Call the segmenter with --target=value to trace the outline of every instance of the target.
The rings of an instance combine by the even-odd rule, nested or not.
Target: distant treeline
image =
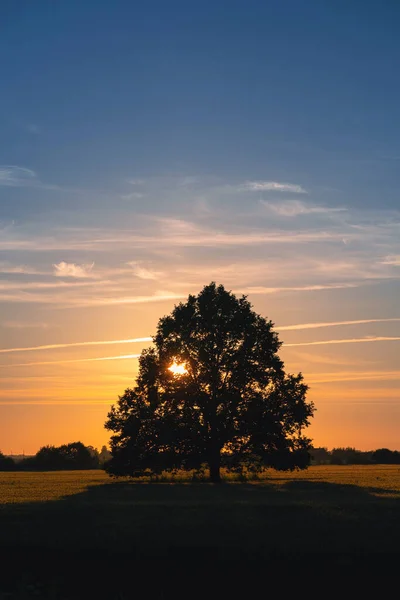
[[[54,446],[43,446],[35,455],[17,460],[10,457],[4,456],[0,451],[0,471],[46,471],[99,469],[103,468],[105,463],[112,457],[110,453],[104,445],[100,452],[91,446],[86,446],[80,442],[69,443],[58,447]]]
[[[85,446],[81,441],[59,446],[44,446],[33,456],[15,460],[11,457],[5,456],[0,452],[0,471],[48,471],[102,469],[111,457],[109,450],[104,445],[100,451],[91,446]],[[332,450],[323,447],[310,450],[311,460],[310,465],[356,465],[379,464],[400,464],[400,452],[383,448],[372,451],[361,451],[351,447],[343,448],[333,448]]]
[[[351,447],[345,447],[334,448],[330,451],[326,448],[323,447],[319,448],[313,448],[310,453],[311,455],[311,465],[356,465],[379,464],[400,464],[400,451],[392,451],[386,448],[383,448],[372,451],[361,451]]]

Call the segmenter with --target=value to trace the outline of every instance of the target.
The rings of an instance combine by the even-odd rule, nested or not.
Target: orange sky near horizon
[[[111,308],[101,308],[98,315],[94,314],[85,322],[86,335],[82,335],[82,320],[68,318],[68,313],[64,312],[64,325],[33,330],[29,338],[30,349],[22,350],[20,337],[15,336],[15,344],[1,349],[0,430],[1,450],[5,453],[35,453],[41,445],[52,444],[57,445],[79,440],[99,448],[110,439],[103,426],[110,406],[126,388],[133,385],[138,366],[137,355],[151,343],[143,340],[154,332],[159,317],[170,312],[177,301],[172,299],[133,307],[112,308],[113,322],[103,318]],[[324,301],[324,320],[316,320],[313,306],[316,292],[292,292],[275,295],[249,294],[255,310],[276,322],[275,328],[284,344],[280,350],[287,372],[302,372],[310,389],[307,398],[314,401],[317,411],[308,432],[316,446],[354,446],[362,450],[380,447],[399,448],[399,372],[397,362],[398,334],[400,330],[400,320],[396,317],[352,319],[351,310],[339,310],[332,298],[337,291],[318,291]],[[133,332],[139,338],[138,342],[123,336]],[[44,348],[39,347],[54,344],[62,347]],[[97,333],[100,322],[104,336]],[[127,329],[128,321],[134,325]]]

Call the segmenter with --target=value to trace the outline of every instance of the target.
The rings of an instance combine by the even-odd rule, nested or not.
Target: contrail
[[[379,319],[369,319],[361,320],[329,322],[311,323],[283,326],[276,326],[276,329],[280,331],[291,330],[300,330],[309,329],[347,325],[365,324],[385,322],[399,322],[400,318],[381,318]]]
[[[355,381],[390,380],[395,380],[400,379],[400,371],[372,371],[370,372],[337,372],[316,374],[307,376],[307,382],[311,384],[317,384]]]
[[[381,336],[381,337],[360,338],[346,339],[337,339],[320,341],[308,342],[294,343],[284,344],[284,347],[309,346],[320,345],[338,344],[353,343],[379,342],[380,341],[399,341],[400,337],[386,337]]]
[[[140,357],[140,354],[130,354],[128,355],[124,355],[104,357],[91,358],[77,359],[71,359],[55,361],[44,361],[23,363],[11,364],[0,364],[0,368],[7,368],[18,367],[31,366],[46,365],[59,364],[74,363],[89,362],[100,361],[113,360],[132,359],[136,359]]]
[[[0,353],[4,353],[23,352],[44,350],[64,348],[86,346],[106,345],[119,344],[135,343],[144,342],[152,342],[152,337],[143,337],[141,338],[136,338],[117,340],[97,341],[79,342],[71,343],[53,344],[30,347],[21,347],[4,349],[0,349]]]
[[[115,340],[79,342],[71,343],[66,343],[50,344],[31,347],[21,347],[0,349],[0,354],[47,350],[76,347],[122,344],[148,342],[153,342],[153,337],[142,337],[140,338],[135,338]],[[400,318],[383,318],[381,319],[371,319],[328,322],[309,323],[283,326],[276,326],[277,331],[302,330],[347,325],[365,324],[387,322],[400,322]],[[316,342],[312,342],[297,344],[285,344],[285,346],[304,345],[315,345],[331,343],[351,343],[353,340],[331,340],[333,341]],[[355,340],[352,342],[361,341],[386,341],[398,338],[362,338]]]

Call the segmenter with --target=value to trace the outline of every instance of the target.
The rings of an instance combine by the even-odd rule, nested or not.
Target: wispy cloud
[[[343,283],[321,284],[298,286],[272,287],[257,286],[259,287],[249,287],[238,290],[237,293],[241,293],[246,295],[253,294],[270,294],[286,292],[320,291],[324,290],[341,289],[353,288],[365,284],[365,282],[358,282],[348,283]]]
[[[20,352],[40,351],[47,350],[76,347],[123,344],[148,342],[152,342],[152,337],[142,337],[140,338],[134,338],[118,340],[95,341],[91,341],[67,343],[62,343],[42,345],[30,347],[23,347],[0,349],[0,354]]]
[[[33,267],[26,265],[13,265],[4,262],[0,262],[0,273],[5,274],[16,274],[29,275],[44,274],[43,272]]]
[[[124,355],[101,357],[90,358],[74,359],[70,359],[55,361],[45,361],[31,362],[11,364],[0,364],[0,368],[5,368],[9,369],[15,367],[24,367],[31,366],[50,365],[76,363],[95,362],[100,361],[121,360],[138,359],[140,356],[140,354],[127,354],[129,355]]]
[[[14,165],[0,165],[0,185],[5,186],[16,187],[20,187],[27,186],[37,183],[37,178],[36,173],[32,170],[27,168]]]
[[[310,346],[329,345],[357,343],[381,342],[400,341],[400,337],[394,337],[378,336],[374,337],[372,336],[370,337],[361,338],[345,339],[341,339],[325,340],[309,342],[291,343],[286,343],[284,347]]]
[[[162,274],[160,271],[156,271],[148,269],[144,267],[140,266],[140,264],[134,261],[131,261],[126,264],[132,267],[132,271],[134,275],[140,279],[147,280],[155,280],[159,279]]]
[[[36,328],[41,329],[45,329],[49,328],[50,324],[43,322],[33,322],[11,321],[6,321],[2,323],[1,322],[1,326],[6,328],[26,330],[27,329],[32,329]]]
[[[152,337],[147,337],[133,338],[114,340],[106,340],[51,344],[28,347],[21,347],[0,349],[0,354],[20,352],[37,351],[76,347],[123,344],[153,342]],[[319,323],[312,323],[284,326],[274,326],[277,331],[291,330],[301,330],[344,325],[349,325],[366,324],[380,322],[391,322],[395,321],[399,322],[400,318],[389,318],[385,319],[375,319]],[[388,341],[400,339],[391,337],[370,337],[366,338],[359,338],[347,340],[334,340],[310,342],[295,344],[285,344],[286,348],[288,346],[324,345],[334,343],[350,343],[374,341]],[[33,326],[39,327],[43,327],[43,324],[33,324]],[[15,325],[22,328],[22,324]]]
[[[356,381],[393,380],[400,380],[400,371],[376,371],[354,372],[344,372],[335,372],[311,374],[307,377],[307,383],[312,384],[335,383]]]
[[[62,287],[67,289],[61,296],[59,293],[50,294],[42,293],[38,294],[25,291],[10,293],[0,293],[0,302],[6,302],[42,304],[50,305],[54,308],[61,309],[75,307],[83,307],[140,304],[168,301],[185,298],[187,293],[181,293],[157,291],[152,295],[145,295],[127,296],[123,295],[113,296],[106,296],[112,291],[116,292],[121,290],[113,290],[108,287],[104,296],[102,293],[102,289],[100,289],[97,295],[86,296],[68,293],[67,287],[70,292],[75,288],[99,285],[97,281],[94,283],[89,282],[69,283],[63,282],[56,288],[56,292],[61,291]],[[100,287],[101,288],[107,283],[102,281]],[[50,287],[54,287],[57,284],[46,284]]]
[[[400,266],[400,255],[393,255],[391,256],[387,256],[382,262],[382,264],[397,266]]]
[[[88,264],[84,264],[80,265],[73,263],[67,263],[63,261],[53,265],[54,269],[54,275],[58,277],[88,278],[92,276],[91,272],[94,266],[94,263]]]
[[[243,189],[251,191],[259,192],[266,191],[272,191],[293,193],[300,194],[307,194],[308,192],[302,186],[298,184],[286,183],[274,181],[248,181],[243,185]]]
[[[373,319],[353,320],[345,321],[329,322],[309,323],[293,325],[279,326],[275,326],[279,331],[292,330],[302,330],[319,328],[340,326],[353,325],[365,324],[387,322],[399,322],[400,318],[383,318]]]
[[[102,306],[133,304],[138,304],[168,301],[185,298],[187,293],[178,294],[174,292],[162,291],[158,291],[150,296],[129,296],[107,297],[77,298],[71,299],[70,302],[60,307],[67,307],[73,305],[81,307]]]
[[[56,290],[77,289],[91,287],[99,285],[98,281],[83,281],[80,279],[77,281],[67,281],[69,282],[61,281],[53,282],[45,281],[33,281],[29,282],[11,281],[0,282],[0,290],[4,290],[8,291],[13,290],[20,290],[18,291],[26,290],[35,291],[51,289]],[[104,286],[109,285],[109,281],[102,281],[100,285]]]
[[[44,190],[66,192],[70,192],[76,194],[87,194],[89,190],[84,190],[77,188],[64,187],[56,184],[48,183],[42,181],[34,170],[29,168],[16,165],[0,165],[0,186],[19,187],[25,187],[38,188]],[[97,189],[96,194],[100,193]]]
[[[279,216],[290,217],[296,217],[300,215],[325,214],[328,215],[333,213],[346,211],[347,209],[343,207],[329,207],[309,204],[297,200],[280,202],[271,202],[260,199],[260,203],[266,208]]]
[[[43,252],[58,250],[73,251],[79,250],[104,252],[107,246],[112,246],[114,251],[118,249],[124,249],[128,247],[141,249],[151,247],[155,249],[164,248],[249,246],[271,244],[288,245],[303,244],[311,242],[324,242],[335,241],[343,243],[343,233],[332,231],[320,231],[316,230],[300,231],[273,231],[252,229],[248,228],[238,232],[218,230],[211,227],[205,228],[194,225],[184,221],[180,221],[180,228],[178,224],[179,220],[162,219],[162,230],[155,233],[140,233],[136,231],[122,230],[113,232],[109,230],[97,233],[87,230],[79,236],[71,237],[61,237],[57,239],[41,237],[26,239],[14,237],[0,240],[0,250]],[[361,236],[355,232],[346,236],[349,240],[357,239]]]

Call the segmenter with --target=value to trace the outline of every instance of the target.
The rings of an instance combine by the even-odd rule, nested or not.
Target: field
[[[39,594],[35,586],[48,586],[49,576],[56,589],[67,568],[69,585],[76,585],[78,574],[98,572],[96,597],[126,598],[127,576],[136,569],[141,576],[144,566],[165,574],[153,580],[154,597],[165,598],[168,590],[168,573],[183,575],[182,571],[210,563],[215,567],[263,563],[264,568],[276,573],[290,565],[307,570],[312,563],[320,569],[329,564],[354,569],[360,564],[388,563],[397,556],[400,534],[400,466],[322,466],[291,474],[269,471],[263,480],[241,483],[232,481],[219,485],[186,482],[138,483],[125,480],[112,480],[101,471],[30,473],[0,473],[0,549],[4,571],[0,585],[11,594],[3,597],[11,598],[28,597],[26,589]],[[44,597],[76,598],[80,596],[63,585],[65,596],[58,592]]]

